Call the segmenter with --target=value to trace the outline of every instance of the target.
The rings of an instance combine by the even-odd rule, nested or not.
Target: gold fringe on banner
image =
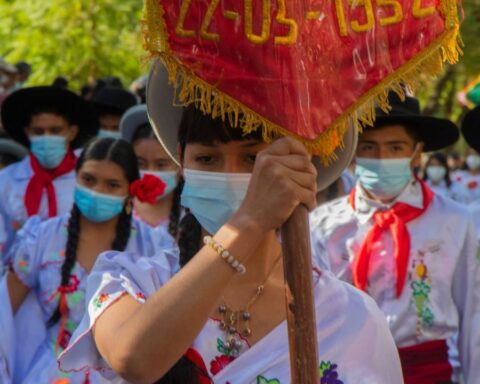
[[[177,91],[177,100],[184,105],[193,104],[203,112],[212,116],[227,119],[232,126],[240,128],[246,134],[258,129],[262,130],[264,141],[269,141],[280,136],[294,137],[303,143],[311,153],[319,156],[325,165],[336,159],[335,150],[343,145],[343,136],[351,123],[361,132],[364,126],[372,126],[375,120],[375,105],[388,112],[388,92],[393,89],[403,100],[406,89],[413,92],[421,85],[442,72],[444,61],[453,64],[457,62],[462,52],[461,47],[462,43],[459,34],[459,26],[457,0],[440,0],[439,10],[445,21],[445,31],[420,54],[399,68],[363,95],[337,118],[326,131],[314,140],[307,140],[275,124],[233,98],[221,92],[210,84],[204,81],[172,55],[168,42],[168,34],[165,23],[164,10],[159,0],[145,0],[145,12],[142,25],[145,49],[149,52],[150,58],[160,58],[165,66],[171,83]]]

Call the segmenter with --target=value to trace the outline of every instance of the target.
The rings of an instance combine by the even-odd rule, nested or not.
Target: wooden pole
[[[313,283],[308,212],[306,206],[299,206],[281,228],[282,244],[284,263],[288,328],[290,352],[291,384],[319,384],[319,364],[317,346],[316,322],[313,291]]]

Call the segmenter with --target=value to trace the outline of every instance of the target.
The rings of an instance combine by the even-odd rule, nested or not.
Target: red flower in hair
[[[472,190],[477,188],[478,186],[478,182],[474,180],[473,180],[471,181],[467,184],[467,187]]]
[[[236,359],[232,356],[222,355],[220,356],[215,357],[215,359],[210,364],[210,371],[212,375],[215,375],[222,370],[233,361]]]
[[[162,180],[154,175],[149,174],[145,174],[142,179],[137,180],[131,184],[130,188],[130,192],[131,196],[138,198],[139,201],[144,202],[151,204],[155,204],[158,198],[164,194],[167,184]]]

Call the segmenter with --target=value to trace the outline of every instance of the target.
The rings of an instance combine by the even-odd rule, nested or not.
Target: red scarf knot
[[[405,203],[396,203],[387,211],[378,211],[373,215],[374,224],[367,234],[353,263],[353,281],[356,287],[366,292],[368,283],[370,262],[373,244],[379,241],[384,231],[389,230],[392,234],[395,247],[394,256],[396,263],[396,294],[397,298],[401,296],[405,284],[408,268],[408,264],[410,253],[410,236],[406,224],[423,214],[429,206],[433,198],[434,194],[423,181],[417,180],[421,187],[423,196],[423,208],[417,208]],[[355,211],[355,188],[350,195],[350,203]]]
[[[387,230],[392,225],[397,223],[399,219],[398,218],[393,211],[387,211],[383,212],[378,212],[374,215],[374,219],[377,225],[383,230]]]
[[[55,217],[57,214],[57,203],[55,189],[53,184],[53,180],[74,170],[75,168],[77,159],[73,151],[69,149],[65,157],[57,168],[49,170],[43,168],[33,154],[30,154],[30,164],[33,171],[33,176],[31,177],[27,186],[24,198],[24,205],[25,205],[28,217],[38,214],[40,208],[43,191],[46,189],[48,201],[48,218]]]

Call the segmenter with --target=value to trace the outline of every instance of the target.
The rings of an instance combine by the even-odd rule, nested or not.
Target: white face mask
[[[199,222],[203,228],[211,234],[215,234],[233,215],[239,208],[245,197],[251,177],[251,173],[224,173],[200,171],[185,169],[184,174],[185,183],[181,197],[182,206],[189,208],[191,212]]]
[[[100,129],[97,136],[100,138],[111,138],[116,140],[122,138],[121,133],[118,131],[114,131],[106,130],[102,128],[100,128]]]
[[[432,165],[427,167],[426,172],[427,176],[432,182],[437,183],[441,181],[445,178],[447,171],[443,166],[439,166]]]
[[[469,169],[471,170],[475,170],[479,168],[480,168],[480,157],[479,155],[471,154],[473,155],[468,155],[466,159],[466,163]]]

